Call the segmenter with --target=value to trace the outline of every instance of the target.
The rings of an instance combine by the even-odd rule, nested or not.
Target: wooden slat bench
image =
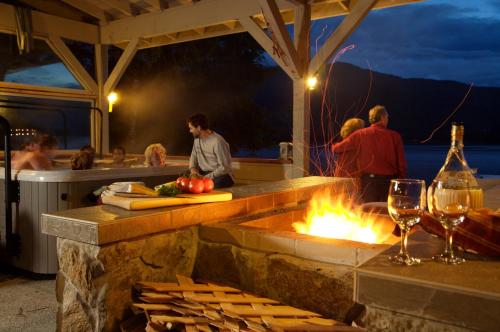
[[[268,331],[365,331],[356,327],[347,326],[335,320],[323,318],[317,313],[283,305],[274,300],[255,296],[235,288],[206,283],[196,283],[190,278],[179,275],[177,277],[178,283],[137,282],[137,288],[140,293],[139,298],[141,302],[132,303],[135,312],[144,313],[147,318],[140,329],[153,332],[160,331],[202,331],[206,332],[221,331],[263,332]],[[138,329],[130,328],[129,320],[122,324],[122,331],[134,331]]]

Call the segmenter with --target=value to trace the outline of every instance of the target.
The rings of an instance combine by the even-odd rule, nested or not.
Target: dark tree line
[[[233,152],[243,149],[254,151],[272,145],[276,142],[276,129],[272,121],[272,112],[257,103],[255,97],[269,71],[262,63],[263,51],[248,34],[237,34],[228,36],[141,50],[137,53],[117,88],[123,98],[110,118],[111,138],[111,145],[125,145],[128,150],[140,153],[149,143],[160,142],[166,146],[169,154],[189,154],[192,144],[192,136],[187,132],[186,120],[189,115],[198,112],[206,113],[210,120],[212,128],[224,136],[230,144]],[[121,52],[114,50],[112,58],[116,60]]]

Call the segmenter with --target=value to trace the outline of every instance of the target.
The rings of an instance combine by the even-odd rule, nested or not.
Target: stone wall
[[[103,246],[97,246],[60,238],[58,238],[57,249],[60,269],[57,275],[56,284],[56,294],[59,306],[58,310],[57,325],[59,331],[108,331],[117,330],[119,321],[129,314],[132,291],[132,287],[138,280],[165,281],[176,281],[175,274],[181,274],[190,276],[193,270],[198,246],[198,234],[196,226],[184,229],[152,235],[142,238],[110,244]]]
[[[285,304],[312,311],[334,319],[342,321],[346,313],[353,303],[353,288],[354,272],[352,267],[343,265],[322,263],[281,254],[268,253],[245,249],[229,244],[211,243],[200,240],[199,250],[193,275],[194,279],[207,280],[237,287],[252,293],[277,300]]]

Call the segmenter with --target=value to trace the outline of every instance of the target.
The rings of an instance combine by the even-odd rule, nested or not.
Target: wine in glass
[[[434,180],[431,186],[429,209],[433,216],[438,219],[445,230],[445,248],[442,254],[432,257],[435,261],[446,264],[459,264],[465,261],[464,259],[454,255],[453,248],[453,235],[457,226],[464,221],[470,206],[470,188],[467,180],[454,178],[450,178],[442,180]]]
[[[419,223],[424,212],[425,206],[425,180],[403,179],[393,179],[390,184],[388,199],[388,208],[390,216],[399,227],[401,231],[401,248],[399,254],[389,258],[393,263],[405,265],[415,265],[420,263],[420,259],[409,256],[407,248],[408,233],[415,224]]]

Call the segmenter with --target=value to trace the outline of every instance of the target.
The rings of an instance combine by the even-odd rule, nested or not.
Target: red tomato
[[[203,192],[207,193],[208,192],[212,191],[214,188],[214,183],[212,179],[208,178],[203,178],[202,180],[204,184],[204,188]]]
[[[182,189],[181,186],[181,182],[184,177],[180,176],[182,177],[178,177],[176,181],[176,186],[178,189]]]
[[[190,179],[185,177],[182,177],[180,181],[180,189],[185,192],[189,192],[189,189]]]
[[[202,179],[194,178],[192,178],[189,183],[189,190],[191,193],[198,194],[203,192],[204,188],[204,183]]]

